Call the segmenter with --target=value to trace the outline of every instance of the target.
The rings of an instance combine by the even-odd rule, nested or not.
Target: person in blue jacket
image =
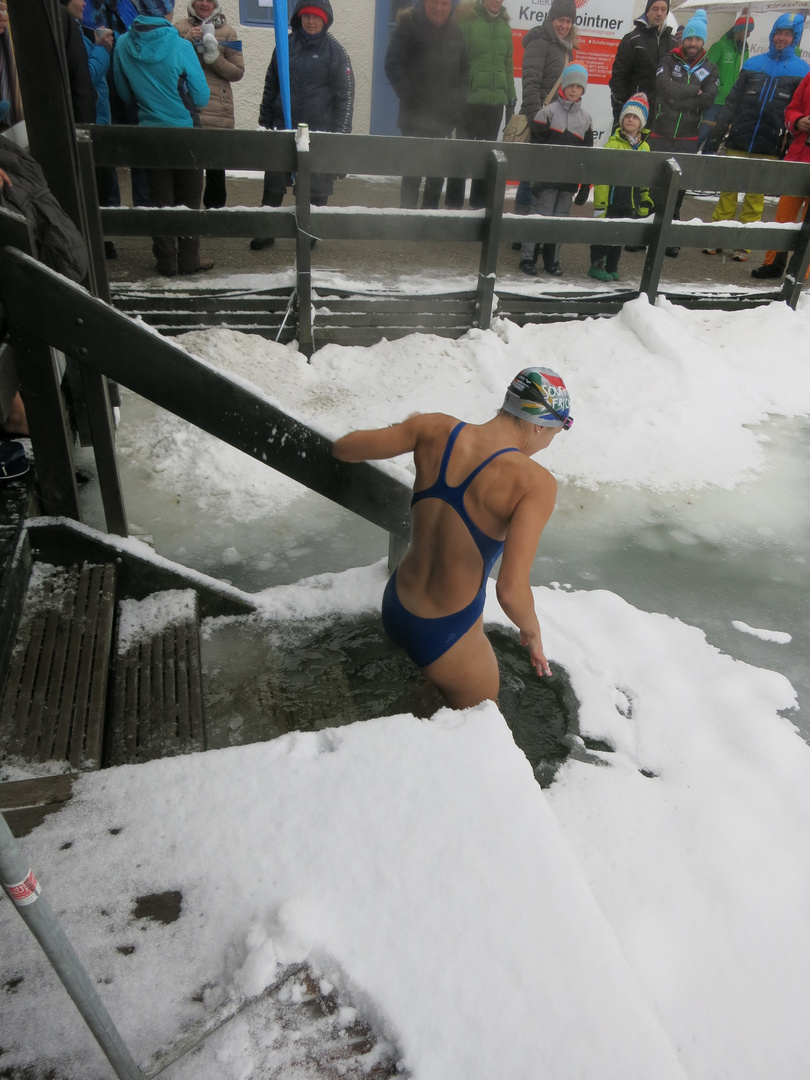
[[[149,0],[151,10],[163,13],[136,18],[127,32],[118,41],[114,54],[114,71],[117,90],[124,102],[137,105],[139,127],[200,127],[199,109],[209,102],[209,89],[192,43],[181,38],[171,21],[175,0]],[[147,171],[151,203],[157,207],[182,205],[194,209],[200,209],[204,169],[182,169],[152,168]],[[192,274],[213,267],[213,260],[200,258],[199,237],[164,237],[153,237],[153,249],[159,274],[169,277]]]
[[[352,129],[355,84],[351,61],[345,48],[329,32],[334,18],[330,0],[297,0],[290,19],[289,50],[289,66],[291,121],[293,130],[304,123],[313,131],[350,133]],[[266,75],[258,122],[263,128],[283,130],[286,126],[283,111],[277,57],[274,50]],[[269,170],[265,173],[261,206],[280,206],[291,179],[290,174]],[[334,175],[313,172],[311,179],[310,201],[312,205],[325,206],[333,190]],[[273,237],[256,236],[250,243],[251,250],[261,250],[273,244]]]
[[[728,96],[707,144],[708,152],[716,152],[724,139],[728,156],[779,158],[785,150],[788,132],[785,120],[785,110],[799,84],[810,70],[810,66],[794,52],[801,40],[804,24],[804,15],[790,13],[781,15],[774,22],[769,38],[769,52],[749,58],[744,64],[737,81]],[[764,193],[746,193],[739,219],[745,223],[761,220],[764,204]],[[721,192],[711,221],[731,220],[736,216],[738,192]],[[746,261],[749,249],[736,249],[731,257],[738,261]],[[722,249],[704,249],[704,254],[717,254]]]
[[[139,14],[152,14],[141,4],[142,10],[137,10],[131,0],[85,0],[82,21],[83,30],[86,36],[111,29],[113,38],[113,51],[120,36],[125,33]],[[107,78],[110,107],[110,123],[117,125],[137,125],[136,107],[126,105],[121,99],[116,89],[114,77],[114,64],[111,63]],[[132,205],[137,206],[151,206],[145,170],[133,167],[130,171],[132,196]],[[118,172],[110,167],[107,171],[106,183],[99,190],[100,206],[121,206]],[[108,259],[115,257],[115,249],[111,241],[104,241]]]

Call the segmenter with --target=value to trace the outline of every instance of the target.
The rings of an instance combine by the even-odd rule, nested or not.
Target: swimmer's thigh
[[[497,660],[491,645],[483,632],[483,619],[479,618],[473,626],[445,653],[433,663],[422,669],[424,675],[440,692],[449,706],[458,709],[470,707],[488,699],[497,701],[499,689],[499,674]]]

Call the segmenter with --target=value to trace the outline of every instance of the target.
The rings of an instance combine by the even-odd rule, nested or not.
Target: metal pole
[[[143,1075],[132,1058],[47,900],[42,896],[40,886],[2,814],[0,812],[0,882],[40,945],[110,1063],[119,1080],[143,1080]]]

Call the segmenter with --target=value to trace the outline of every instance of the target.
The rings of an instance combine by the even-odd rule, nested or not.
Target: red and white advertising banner
[[[608,84],[616,51],[621,38],[633,29],[634,0],[575,0],[578,44],[574,60],[585,67],[589,73],[588,87],[582,101],[583,106],[593,119],[595,143],[600,146],[611,134],[612,114]],[[520,85],[523,57],[523,38],[528,31],[544,21],[553,0],[506,0],[505,6],[509,13],[513,34],[514,68],[518,93],[518,107],[521,99]]]

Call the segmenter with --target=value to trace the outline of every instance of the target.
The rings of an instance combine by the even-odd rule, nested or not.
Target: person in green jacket
[[[459,138],[483,141],[496,141],[504,119],[505,108],[507,121],[515,110],[516,96],[513,69],[512,33],[508,15],[502,0],[468,0],[456,9],[455,18],[465,38],[468,53],[470,85],[460,127],[456,132]],[[470,209],[479,209],[485,206],[485,183],[483,179],[473,179],[470,194]],[[453,205],[463,206],[463,180],[455,179],[448,183],[448,206],[451,202],[450,191],[454,191]]]
[[[747,41],[754,28],[754,20],[749,16],[741,16],[727,32],[711,46],[705,58],[716,65],[720,76],[720,84],[718,93],[714,103],[710,108],[704,111],[698,135],[698,152],[705,154],[714,152],[706,148],[705,142],[713,132],[716,119],[719,115],[730,91],[738,78],[742,65],[750,57]]]

